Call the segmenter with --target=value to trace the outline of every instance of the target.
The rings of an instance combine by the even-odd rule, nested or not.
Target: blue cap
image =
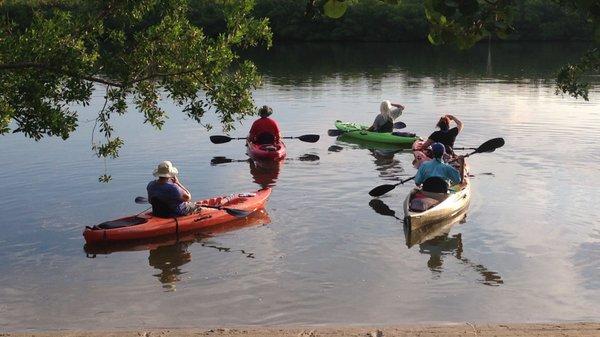
[[[436,158],[440,158],[444,155],[445,151],[445,146],[442,144],[438,142],[433,144],[432,143],[431,147],[433,155]]]

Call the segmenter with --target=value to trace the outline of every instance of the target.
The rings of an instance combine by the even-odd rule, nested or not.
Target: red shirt
[[[276,121],[268,117],[262,117],[255,121],[252,126],[249,133],[248,139],[252,142],[256,142],[259,135],[263,133],[267,133],[272,134],[275,138],[275,142],[278,142],[280,138],[280,130],[278,125]]]

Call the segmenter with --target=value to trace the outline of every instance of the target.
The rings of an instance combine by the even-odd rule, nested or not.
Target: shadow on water
[[[188,250],[191,245],[198,243],[203,247],[215,249],[221,252],[233,253],[237,252],[249,258],[255,258],[254,253],[241,249],[234,249],[222,246],[210,240],[216,235],[248,227],[268,224],[271,220],[265,209],[260,209],[246,217],[210,227],[199,231],[145,240],[139,240],[123,243],[104,245],[84,245],[84,251],[88,257],[94,258],[98,255],[106,255],[119,252],[138,251],[149,250],[148,265],[160,272],[154,274],[165,289],[170,291],[175,290],[175,284],[181,280],[181,275],[187,273],[180,268],[192,260],[192,254]]]
[[[407,247],[410,248],[419,244],[419,252],[430,256],[426,266],[433,272],[439,274],[443,272],[443,264],[445,256],[453,256],[461,263],[471,268],[481,275],[482,279],[479,280],[482,284],[490,286],[499,286],[504,283],[500,275],[496,272],[490,270],[484,266],[471,261],[463,255],[462,233],[450,235],[451,227],[458,223],[462,224],[466,222],[467,211],[466,210],[453,217],[445,219],[442,221],[431,223],[416,230],[411,230],[409,226],[404,226]],[[389,216],[401,220],[392,209],[379,199],[373,199],[369,202],[369,206],[377,213],[385,216]]]

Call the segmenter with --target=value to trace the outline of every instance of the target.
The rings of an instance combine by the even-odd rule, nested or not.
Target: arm
[[[173,183],[178,186],[181,190],[182,194],[181,195],[182,200],[185,201],[190,201],[191,199],[191,194],[187,188],[181,184],[178,178],[177,177],[173,177],[175,178],[172,178]]]
[[[461,132],[463,128],[463,123],[457,118],[452,115],[446,115],[446,117],[447,117],[456,123],[457,127],[459,132]]]
[[[428,139],[420,146],[420,150],[424,150],[426,149],[433,144],[433,140],[429,139]]]
[[[415,183],[417,186],[422,184],[423,176],[422,169],[420,168],[415,176],[415,180],[414,178]]]

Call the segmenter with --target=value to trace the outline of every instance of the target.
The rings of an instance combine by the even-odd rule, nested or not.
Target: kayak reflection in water
[[[385,132],[393,132],[393,126],[394,120],[400,116],[404,110],[404,106],[396,103],[392,103],[388,100],[384,100],[380,105],[380,113],[376,117],[371,127],[368,128],[367,131],[378,132],[382,133]]]
[[[165,289],[173,291],[175,290],[175,283],[181,281],[181,275],[185,274],[180,267],[191,261],[191,253],[187,250],[193,241],[181,242],[168,246],[161,246],[155,249],[150,250],[148,259],[149,265],[161,271],[159,274],[154,274],[160,281]]]
[[[273,112],[272,108],[264,104],[259,110],[259,114],[260,118],[254,122],[249,132],[248,138],[247,138],[249,142],[257,144],[275,144],[279,142],[281,137],[281,132],[277,122],[273,119],[269,117]]]
[[[249,162],[250,172],[253,178],[253,181],[258,184],[261,188],[274,187],[275,183],[278,178],[279,173],[284,161],[266,161],[268,160],[260,161],[256,161],[251,159]]]

